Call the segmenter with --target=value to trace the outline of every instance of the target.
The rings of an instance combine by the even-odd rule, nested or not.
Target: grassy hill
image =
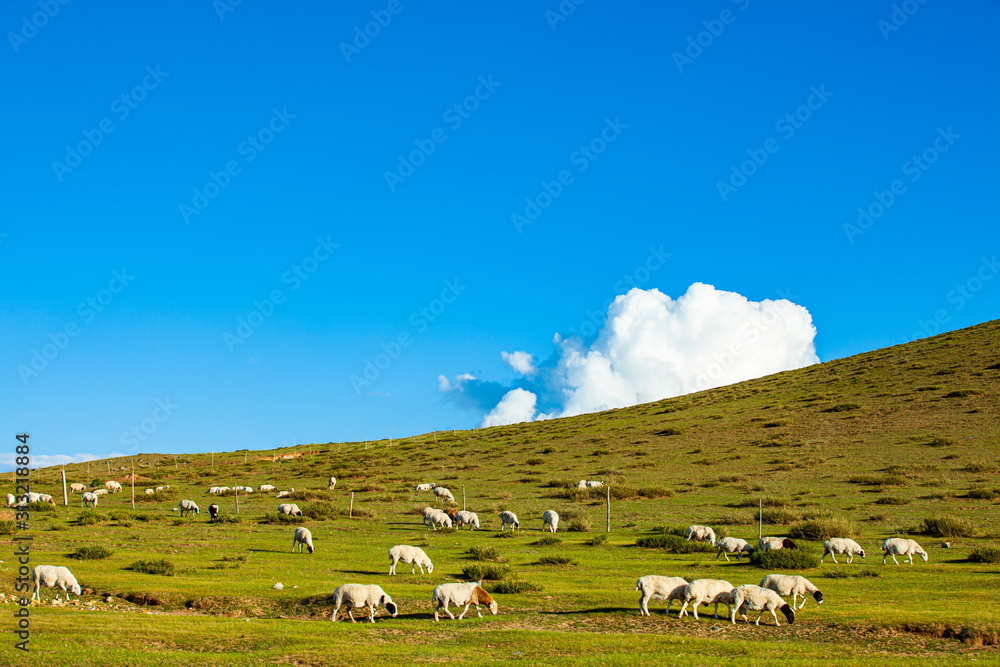
[[[998,661],[1000,565],[967,560],[973,549],[1000,546],[1000,418],[1000,322],[996,321],[924,340],[669,400],[565,419],[364,443],[323,443],[263,452],[173,456],[144,454],[136,459],[136,510],[129,501],[130,459],[65,466],[69,482],[120,480],[126,493],[102,497],[96,512],[79,508],[79,500],[31,515],[32,563],[68,565],[88,591],[80,605],[36,607],[33,611],[33,658],[41,664],[246,664],[359,662],[525,661],[531,664],[637,664],[670,657],[672,664],[715,662],[875,662],[917,658],[943,662]],[[810,599],[792,626],[764,627],[711,619],[664,617],[662,603],[652,602],[653,617],[639,617],[635,579],[646,574],[725,579],[735,584],[756,583],[768,572],[743,562],[715,562],[715,552],[693,551],[668,536],[695,522],[755,543],[761,504],[764,535],[792,535],[804,552],[820,556],[822,537],[830,532],[855,537],[867,550],[866,560],[797,570],[822,589],[827,602],[820,608]],[[430,592],[435,584],[477,576],[484,570],[500,604],[499,616],[432,625]],[[316,554],[290,554],[292,527],[275,515],[274,493],[242,496],[216,499],[230,523],[207,524],[208,486],[263,485],[292,488],[316,541]],[[345,582],[380,583],[400,606],[400,616],[371,625],[329,624],[332,589]],[[418,514],[433,495],[413,491],[414,484],[431,481],[447,487],[480,516],[484,531],[428,533]],[[388,575],[387,548],[400,543],[422,546],[436,563],[433,575]],[[881,566],[880,543],[896,534],[914,537],[929,551],[929,563]],[[57,468],[33,474],[33,489],[62,497]],[[611,488],[611,532],[606,534],[606,492],[574,490],[579,479],[602,480]],[[556,542],[540,531],[541,513],[554,508],[564,519]],[[505,508],[519,514],[521,532],[500,536],[497,513]],[[172,510],[180,497],[199,502],[203,514],[182,520]],[[87,546],[111,549],[106,559],[77,561],[68,554]],[[173,575],[145,574],[136,561],[169,560]],[[13,593],[13,558],[0,565],[0,591]],[[0,649],[2,664],[29,664],[7,644]],[[170,484],[168,493],[146,497],[144,489]],[[339,478],[335,491],[325,489],[330,475]]]

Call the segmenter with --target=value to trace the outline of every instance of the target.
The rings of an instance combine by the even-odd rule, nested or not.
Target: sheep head
[[[791,549],[797,549],[797,545],[788,538],[784,538],[782,542],[782,548]]]
[[[397,605],[392,601],[391,597],[387,594],[383,594],[380,599],[380,604],[386,608],[390,613],[393,618],[397,617],[398,611]]]
[[[823,602],[823,596],[821,591],[818,590],[813,593],[813,596],[817,603],[821,605]]]
[[[783,613],[787,620],[789,624],[794,623],[795,613],[788,604],[784,604],[779,610]]]

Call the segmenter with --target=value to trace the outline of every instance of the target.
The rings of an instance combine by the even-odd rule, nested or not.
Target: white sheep
[[[640,601],[640,609],[641,615],[649,616],[648,603],[650,599],[665,600],[669,603],[665,613],[669,615],[669,610],[673,600],[683,601],[686,587],[689,582],[679,577],[669,577],[657,575],[648,575],[638,579],[636,583],[636,590],[643,592]]]
[[[480,527],[479,516],[473,512],[462,510],[457,513],[458,522],[456,527],[460,528],[464,525],[468,525],[470,531],[474,529],[479,531]]]
[[[159,486],[155,488],[156,493],[159,493],[164,491],[165,490],[171,488],[169,487],[171,486],[168,485],[164,486]]]
[[[585,490],[587,487],[587,481],[585,480],[579,480],[576,486],[577,491],[578,490]]]
[[[193,512],[196,514],[200,514],[200,510],[195,502],[190,500],[181,500],[178,506],[182,517],[187,513]]]
[[[302,553],[303,546],[305,546],[311,555],[314,551],[314,547],[311,533],[307,528],[299,526],[295,530],[293,536],[293,541],[292,552],[294,553],[296,544],[299,548],[299,553]]]
[[[918,543],[911,539],[901,538],[889,538],[883,542],[882,549],[884,553],[883,560],[883,566],[887,557],[891,555],[894,562],[898,565],[896,555],[904,556],[908,557],[908,561],[912,566],[913,560],[913,555],[920,555],[925,563],[928,561],[928,556]]]
[[[92,493],[97,496],[107,495],[109,493],[108,489],[104,488],[95,489]]]
[[[433,573],[433,565],[431,560],[421,548],[407,545],[397,545],[389,549],[388,553],[391,563],[389,573],[391,575],[396,575],[396,563],[411,564],[411,574],[415,574],[415,569],[419,567],[423,575],[425,566],[428,574]]]
[[[445,528],[453,528],[453,523],[450,517],[444,512],[440,510],[435,510],[427,516],[426,521],[428,527],[436,531],[438,526]]]
[[[11,508],[9,507],[14,507],[17,503],[17,498],[12,493],[6,493],[6,507]]]
[[[82,592],[80,585],[68,568],[62,566],[38,565],[32,571],[32,580],[34,584],[32,599],[36,599],[40,602],[40,586],[51,588],[57,587],[66,593],[66,600],[70,601],[70,592],[80,596]],[[57,590],[56,599],[60,596]]]
[[[277,488],[270,484],[263,484],[258,487],[257,492],[268,492],[273,491]]]
[[[329,478],[328,485],[328,489],[330,490],[334,490],[336,485],[337,481],[336,477],[332,476]]]
[[[719,550],[717,554],[716,561],[721,556],[725,556],[726,561],[729,561],[728,553],[735,553],[739,562],[743,553],[751,554],[754,548],[746,541],[742,539],[733,537],[725,537],[717,541],[716,545]]]
[[[789,549],[793,549],[797,548],[794,542],[786,537],[760,537],[758,544],[758,548],[764,552],[771,550],[776,550],[784,548]]]
[[[279,514],[295,516],[303,516],[303,512],[300,510],[296,504],[279,504],[277,510]]]
[[[95,493],[87,491],[82,494],[81,499],[81,506],[85,506],[89,504],[92,507],[96,507],[98,503],[98,497]]]
[[[290,497],[291,495],[295,490],[294,488],[289,489],[291,490],[285,491],[281,491],[276,494],[276,498],[280,499]]]
[[[249,486],[237,486],[233,488],[238,492],[244,493],[246,494],[250,494],[254,492],[253,488]]]
[[[78,483],[72,483],[69,485],[70,493],[81,493],[87,490],[86,484]]]
[[[586,481],[586,488],[602,488],[604,485],[604,481]]]
[[[455,499],[450,490],[444,487],[436,487],[432,490],[434,494],[437,499],[451,503],[456,503]]]
[[[434,612],[435,622],[439,622],[439,612],[442,608],[454,621],[456,618],[448,608],[450,606],[465,606],[464,610],[456,619],[462,620],[470,605],[475,605],[478,616],[482,617],[479,605],[485,605],[494,616],[498,611],[498,603],[476,582],[469,583],[448,583],[437,586],[432,593],[432,602],[438,602]]]
[[[389,595],[378,585],[349,584],[343,584],[333,592],[335,608],[332,615],[331,621],[336,622],[338,612],[341,606],[346,606],[351,621],[356,622],[351,609],[369,607],[369,620],[373,623],[377,606],[384,606],[394,619],[398,613],[398,608]]]
[[[516,515],[512,511],[506,510],[498,514],[501,521],[501,531],[505,530],[506,526],[510,525],[512,530],[519,527],[519,523]]]
[[[784,597],[792,595],[792,609],[800,609],[804,606],[807,594],[811,594],[818,604],[823,605],[823,596],[821,591],[804,577],[795,575],[772,574],[764,577],[758,586],[769,589]],[[796,608],[796,599],[799,595],[803,598],[801,602]]]
[[[864,560],[865,556],[865,551],[858,543],[851,539],[845,538],[831,538],[823,542],[824,552],[821,558],[821,564],[824,560],[826,555],[830,555],[834,563],[837,563],[835,556],[837,554],[847,554],[847,564],[852,563],[854,555],[860,555]]]
[[[728,582],[723,580],[701,579],[690,582],[684,589],[684,602],[678,617],[686,616],[688,603],[692,604],[693,614],[697,621],[698,617],[697,606],[715,604],[714,618],[718,618],[718,607],[719,603],[727,605],[727,612],[731,609],[732,603],[731,593],[734,587]]]
[[[714,547],[716,543],[716,536],[714,531],[711,527],[696,525],[692,525],[687,528],[686,535],[686,539],[689,541],[693,540],[697,542],[708,542]]]
[[[542,516],[542,530],[544,531],[547,525],[549,528],[549,532],[556,533],[557,531],[560,518],[558,514],[552,510],[546,510]]]
[[[155,495],[156,491],[155,493],[154,489],[146,489],[144,492],[145,495]]]
[[[415,490],[419,492],[422,491],[431,491],[436,487],[436,483],[423,483],[416,485]]]
[[[794,622],[795,612],[777,593],[769,589],[749,584],[737,587],[731,592],[732,602],[730,613],[730,620],[735,625],[737,612],[749,622],[746,618],[745,611],[761,611],[755,624],[758,625],[764,611],[770,611],[775,619],[776,625],[780,627],[775,610],[779,610],[783,613],[790,624]]]
[[[122,485],[118,482],[113,480],[105,481],[105,487],[112,493],[122,492]]]

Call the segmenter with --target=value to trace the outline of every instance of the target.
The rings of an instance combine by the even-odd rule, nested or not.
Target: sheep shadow
[[[377,571],[361,570],[339,570],[344,574],[369,575],[387,575],[387,568],[382,570]]]
[[[596,613],[626,613],[632,611],[636,611],[637,607],[624,608],[616,607],[599,607],[590,609],[576,610],[554,611],[545,611],[537,612],[541,615],[552,615],[556,616],[573,615],[586,615]]]

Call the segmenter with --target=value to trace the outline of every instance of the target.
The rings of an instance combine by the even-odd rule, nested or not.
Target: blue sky
[[[635,286],[678,298],[698,282],[757,301],[786,298],[807,310],[815,329],[815,353],[822,362],[998,317],[998,97],[998,5],[992,2],[804,3],[713,2],[681,7],[635,3],[436,4],[416,2],[274,2],[82,3],[15,0],[0,7],[6,127],[0,235],[0,423],[9,436],[28,430],[37,456],[224,450],[395,436],[479,424],[490,405],[440,391],[438,378],[470,374],[492,386],[490,401],[521,381],[500,352],[526,351],[539,365],[559,354],[552,341],[603,320],[609,301]],[[355,383],[381,352],[384,367]]]

